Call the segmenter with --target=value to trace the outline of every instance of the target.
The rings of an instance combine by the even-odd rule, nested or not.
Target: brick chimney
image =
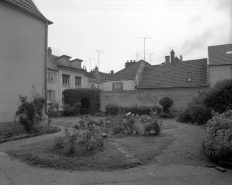
[[[50,60],[52,55],[52,51],[51,47],[48,47],[48,57]]]
[[[135,59],[134,61],[130,60],[130,63],[128,60],[125,64],[125,68],[126,68],[136,63]]]
[[[165,56],[165,64],[170,64],[170,56]]]
[[[114,74],[114,70],[111,70],[111,75]]]
[[[171,64],[174,64],[175,62],[175,52],[173,50],[169,53],[171,53]]]
[[[180,60],[183,61],[183,57],[184,56],[180,55]]]

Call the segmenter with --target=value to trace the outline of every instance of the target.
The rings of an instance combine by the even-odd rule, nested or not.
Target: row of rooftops
[[[81,68],[81,64],[82,60],[78,59],[70,60],[71,57],[64,55],[58,57],[51,54],[51,48],[48,53],[50,53],[52,63],[55,64],[56,68],[60,67],[64,67],[77,70],[84,73],[90,80],[90,83],[96,83],[100,84],[105,81],[115,81],[130,80],[134,80],[142,63],[144,63],[144,67],[142,73],[141,80],[137,88],[140,89],[170,88],[175,87],[191,87],[208,86],[208,69],[207,58],[200,59],[194,60],[189,60],[183,61],[183,57],[175,57],[175,52],[172,50],[170,53],[170,57],[168,56],[165,57],[165,62],[161,64],[157,65],[151,65],[145,61],[141,60],[137,62],[132,60],[125,63],[125,68],[115,73],[114,74],[112,70],[110,74],[100,72],[97,67],[89,72]],[[209,56],[209,65],[221,65],[232,64],[232,44],[227,44],[225,45],[215,46],[211,46],[208,48]],[[73,64],[77,63],[77,65]]]

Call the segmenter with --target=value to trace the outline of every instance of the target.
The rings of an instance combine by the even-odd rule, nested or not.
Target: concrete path
[[[196,185],[232,185],[232,170],[227,170],[227,172],[222,172],[218,171],[213,168],[209,168],[186,166],[177,165],[169,166],[160,166],[154,165],[142,166],[130,169],[124,170],[118,170],[110,172],[92,171],[85,172],[81,171],[75,171],[71,172],[51,169],[41,168],[29,166],[17,160],[12,159],[7,155],[0,153],[0,185],[93,185],[97,184],[102,185],[151,185],[189,185],[187,184]]]

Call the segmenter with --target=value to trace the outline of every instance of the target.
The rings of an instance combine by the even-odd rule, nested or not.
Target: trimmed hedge
[[[89,110],[90,114],[94,114],[100,111],[100,94],[101,90],[96,88],[91,88],[93,89],[67,89],[63,92],[64,98],[64,104],[67,104],[71,106],[71,107],[74,106],[75,103],[81,103],[81,99],[84,98],[89,100]]]
[[[117,105],[109,104],[105,106],[106,114],[109,115],[115,115],[126,112],[124,113],[132,112],[130,113],[135,115],[138,114],[139,116],[142,115],[150,115],[151,109],[157,113],[158,114],[160,114],[161,110],[162,109],[158,106],[135,106],[137,105],[130,107],[124,107]]]

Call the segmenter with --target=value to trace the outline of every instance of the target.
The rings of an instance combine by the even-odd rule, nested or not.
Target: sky
[[[88,71],[98,65],[99,58],[99,70],[108,73],[112,70],[116,72],[124,68],[126,61],[144,59],[144,39],[145,37],[145,60],[153,65],[162,64],[165,60],[165,56],[169,56],[172,48],[178,58],[181,54],[184,60],[190,60],[204,58],[208,58],[208,46],[232,43],[232,0],[48,0],[34,0],[36,5],[46,18],[53,22],[49,27],[48,46],[52,48],[52,53],[57,56],[68,55],[73,59],[78,58],[83,60],[82,65],[86,67]],[[96,50],[100,51],[99,56]]]

